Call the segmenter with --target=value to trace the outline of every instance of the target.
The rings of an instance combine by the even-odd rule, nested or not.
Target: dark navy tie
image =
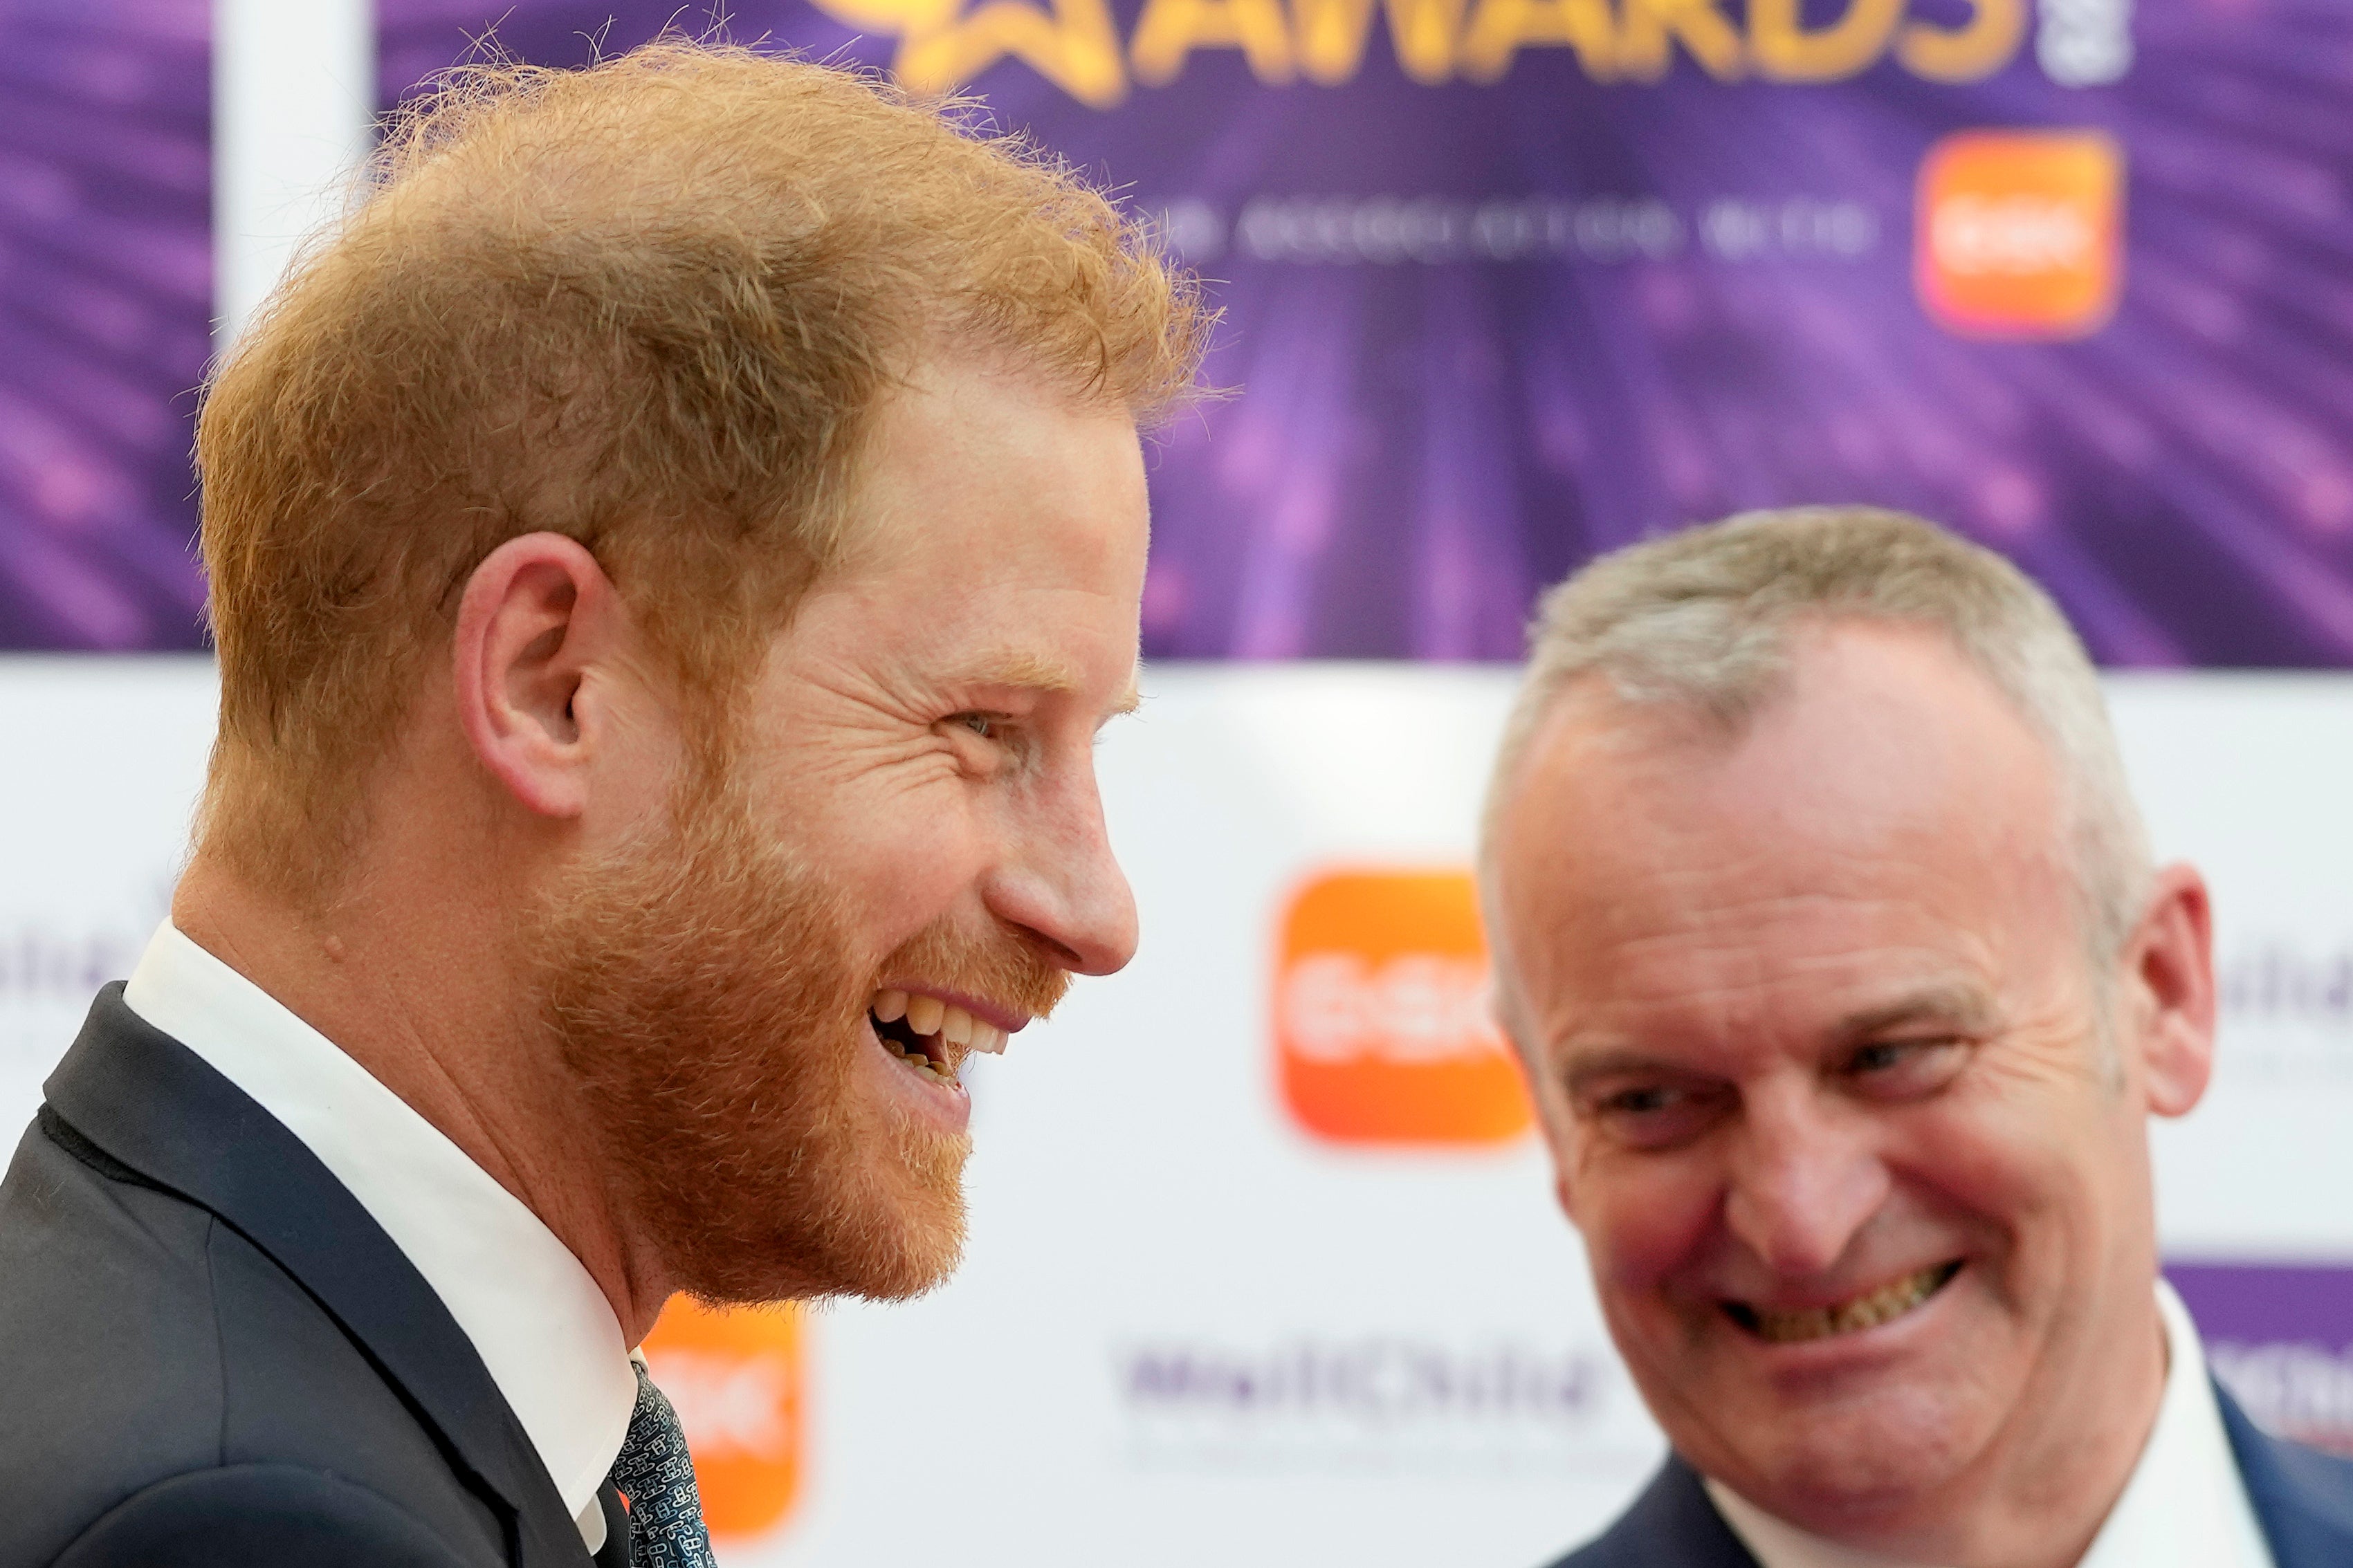
[[[634,1363],[638,1395],[623,1446],[611,1471],[611,1483],[628,1500],[633,1568],[715,1568],[685,1437],[672,1406],[651,1380],[643,1363]]]

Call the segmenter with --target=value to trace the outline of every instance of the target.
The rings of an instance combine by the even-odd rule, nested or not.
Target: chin
[[[835,1299],[899,1301],[923,1295],[950,1278],[961,1258],[966,1228],[962,1177],[969,1139],[898,1129],[898,1136],[862,1119],[834,1120],[796,1145],[731,1161],[682,1192],[673,1188],[671,1210],[653,1228],[674,1238],[665,1257],[675,1288],[716,1306]]]
[[[969,1140],[959,1138],[927,1163],[929,1170],[902,1167],[895,1194],[873,1221],[877,1239],[858,1265],[858,1282],[837,1293],[880,1302],[912,1300],[945,1283],[960,1264],[968,1228],[961,1176]]]
[[[1817,1533],[1846,1534],[1858,1528],[1900,1529],[1906,1517],[1933,1500],[1965,1469],[1983,1443],[1973,1439],[1975,1423],[1950,1400],[1924,1390],[1911,1389],[1843,1402],[1798,1417],[1760,1420],[1747,1428],[1767,1438],[1758,1448],[1735,1444],[1736,1457],[1724,1478],[1766,1510]]]

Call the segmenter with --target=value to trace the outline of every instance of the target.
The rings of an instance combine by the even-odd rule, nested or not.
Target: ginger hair
[[[594,552],[677,676],[683,700],[719,704],[853,537],[858,466],[877,402],[927,354],[976,353],[1149,424],[1189,396],[1213,315],[1139,222],[1023,140],[983,133],[959,106],[920,103],[875,78],[783,55],[669,38],[580,71],[498,63],[460,68],[395,117],[349,213],[301,258],[212,378],[197,426],[203,545],[220,676],[220,723],[198,827],[198,849],[285,893],[317,899],[364,830],[367,780],[390,750],[474,567],[505,540],[540,530],[568,535]]]

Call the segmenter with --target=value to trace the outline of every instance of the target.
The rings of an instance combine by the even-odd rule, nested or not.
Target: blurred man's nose
[[[1132,891],[1112,852],[1096,784],[1090,766],[1083,776],[1042,797],[1012,826],[1018,841],[990,881],[986,897],[994,915],[1034,937],[1064,966],[1080,974],[1105,975],[1124,968],[1134,954],[1138,938],[1137,916]]]
[[[1725,1220],[1732,1232],[1776,1275],[1821,1274],[1836,1267],[1857,1234],[1886,1201],[1891,1181],[1867,1129],[1852,1110],[1822,1104],[1813,1085],[1793,1083],[1775,1086],[1747,1096],[1725,1202]]]

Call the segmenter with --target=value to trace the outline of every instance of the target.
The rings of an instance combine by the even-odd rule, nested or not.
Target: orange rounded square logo
[[[1514,1139],[1528,1130],[1532,1116],[1517,1061],[1490,1017],[1489,967],[1472,875],[1466,870],[1349,869],[1317,875],[1296,890],[1282,918],[1273,993],[1273,1029],[1282,1096],[1295,1122],[1319,1139],[1358,1144],[1492,1144]]]
[[[1942,326],[1971,335],[2049,339],[2076,338],[2098,331],[2114,314],[2122,282],[2123,157],[2115,141],[2100,132],[1976,132],[1948,135],[1931,147],[1918,178],[1915,279],[1924,306]]]
[[[641,1348],[654,1381],[674,1406],[686,1437],[708,1527],[715,1539],[753,1537],[771,1531],[786,1520],[797,1501],[804,1468],[804,1324],[797,1306],[715,1310],[681,1296],[669,1304]]]

